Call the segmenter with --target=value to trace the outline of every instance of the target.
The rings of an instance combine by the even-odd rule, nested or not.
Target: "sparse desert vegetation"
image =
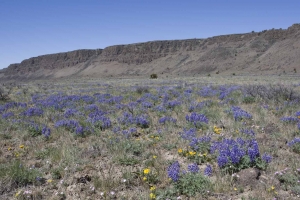
[[[300,144],[300,84],[298,76],[224,76],[213,74],[209,76],[162,79],[158,77],[145,79],[74,79],[54,81],[34,81],[30,83],[2,84],[0,92],[0,199],[248,199],[298,199],[300,194],[300,166],[299,162]]]

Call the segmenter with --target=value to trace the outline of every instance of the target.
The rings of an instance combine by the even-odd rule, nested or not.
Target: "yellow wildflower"
[[[50,183],[54,180],[51,179],[48,179],[47,182]]]
[[[214,133],[219,134],[220,134],[222,129],[215,126],[213,127]]]
[[[147,177],[143,177],[143,181],[146,181],[147,179]]]
[[[153,159],[156,159],[158,157],[155,155],[153,155]]]
[[[15,197],[17,197],[21,194],[22,190],[19,190],[15,195]]]
[[[154,138],[157,140],[159,140],[159,137],[157,136]]]
[[[24,145],[20,145],[19,148],[24,148]]]
[[[192,156],[193,156],[197,153],[193,151],[189,151],[189,155]]]
[[[273,186],[271,186],[271,190],[274,190],[276,188]]]
[[[150,199],[155,199],[156,197],[157,196],[153,193],[150,193]]]
[[[17,157],[19,157],[19,153],[16,152],[15,155]]]
[[[237,191],[237,188],[235,186],[234,190]]]
[[[204,153],[203,156],[206,157],[207,155],[207,153]]]
[[[144,175],[145,174],[149,174],[150,172],[150,170],[151,169],[147,168],[143,170]]]
[[[151,186],[150,189],[152,191],[153,191],[157,188],[155,186]]]
[[[178,149],[178,153],[182,153],[184,151],[181,149],[182,148]]]
[[[13,149],[10,147],[8,147],[8,151],[11,151]]]

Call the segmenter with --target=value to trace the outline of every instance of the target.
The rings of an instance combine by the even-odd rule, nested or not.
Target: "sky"
[[[165,40],[199,38],[205,38],[220,35],[258,31],[275,28],[281,28],[286,29],[293,24],[300,23],[300,0],[294,0],[187,0],[72,0],[0,0],[0,69],[4,68],[13,63],[19,63],[23,60],[41,55],[83,49],[91,49],[104,48],[111,45],[126,44],[159,40]]]

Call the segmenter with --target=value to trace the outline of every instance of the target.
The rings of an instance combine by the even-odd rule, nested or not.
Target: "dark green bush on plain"
[[[195,196],[197,192],[203,196],[207,196],[208,195],[207,191],[211,191],[212,187],[212,185],[209,179],[205,176],[200,173],[187,173],[181,177],[176,183],[175,181],[175,188],[177,193],[189,196]]]
[[[296,195],[300,195],[300,186],[298,185],[291,188],[292,193],[294,193]]]
[[[158,78],[157,74],[151,74],[150,77],[150,79],[157,79]]]
[[[57,169],[53,169],[51,172],[52,178],[55,179],[61,179],[62,177],[61,173],[59,168],[55,168]]]
[[[283,174],[278,177],[278,179],[283,187],[284,187],[286,191],[287,190],[298,185],[298,183],[299,177],[296,175],[292,173],[285,173],[287,174]]]
[[[141,86],[136,88],[136,92],[139,94],[148,93],[149,91],[149,89],[150,88]]]
[[[250,104],[255,102],[255,98],[251,96],[246,96],[245,98],[244,96],[243,103]]]

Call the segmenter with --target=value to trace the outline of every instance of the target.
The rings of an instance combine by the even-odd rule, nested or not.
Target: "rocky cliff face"
[[[69,52],[45,55],[40,56],[27,59],[18,64],[12,64],[7,68],[6,73],[19,73],[24,74],[28,73],[35,72],[41,69],[51,69],[49,70],[58,69],[62,69],[66,67],[71,67],[77,65],[77,64],[86,62],[93,57],[98,55],[101,54],[102,50],[100,49],[96,49],[98,50],[77,50]]]
[[[60,53],[40,56],[27,59],[18,64],[12,64],[7,68],[0,71],[0,79],[27,78],[36,78],[74,76],[91,76],[140,75],[147,75],[150,73],[158,73],[186,75],[192,75],[204,73],[217,72],[231,73],[233,71],[236,73],[280,73],[292,71],[296,68],[300,68],[300,24],[295,24],[285,30],[279,29],[265,30],[261,32],[255,32],[243,34],[237,34],[218,36],[205,39],[171,40],[173,41],[155,41],[135,44],[111,46],[104,49],[88,50],[78,50],[64,53]]]
[[[100,56],[101,56],[101,61],[106,62],[116,61],[120,63],[133,64],[137,64],[148,63],[156,59],[167,56],[169,54],[175,53],[181,51],[192,51],[196,49],[202,41],[198,39],[191,39],[189,40],[184,40],[162,41],[157,41],[125,45],[118,45],[105,48]]]

